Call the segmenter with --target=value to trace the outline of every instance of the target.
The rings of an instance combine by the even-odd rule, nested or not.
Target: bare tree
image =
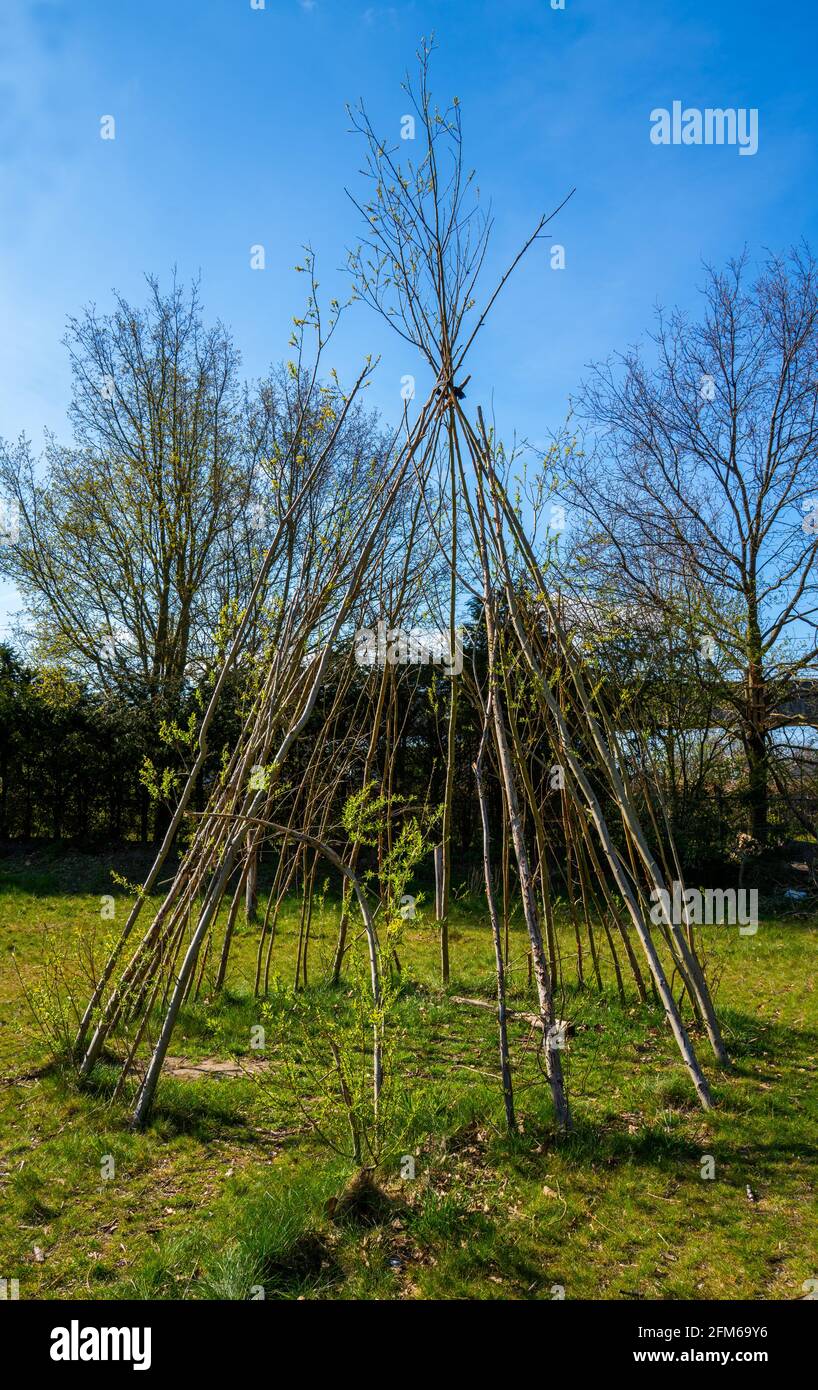
[[[113,314],[101,317],[93,307],[69,322],[66,340],[72,367],[74,444],[68,448],[48,439],[42,477],[27,440],[0,452],[0,484],[19,506],[20,534],[17,544],[3,548],[3,572],[17,584],[31,616],[38,649],[106,690],[149,698],[166,707],[178,700],[191,659],[205,649],[218,617],[225,568],[248,509],[253,480],[243,462],[236,350],[222,326],[204,326],[197,286],[187,292],[175,282],[167,295],[150,278],[147,308],[137,308],[118,296]]]
[[[695,322],[680,312],[660,313],[652,340],[657,357],[651,364],[634,348],[615,361],[596,366],[577,400],[577,412],[588,428],[586,450],[573,453],[566,493],[585,525],[580,543],[588,575],[633,614],[658,613],[678,625],[704,664],[713,662],[723,674],[719,695],[746,758],[750,832],[762,844],[767,837],[771,744],[777,709],[818,656],[818,602],[815,579],[818,554],[818,269],[808,250],[800,249],[785,257],[770,257],[752,283],[746,253],[720,271],[707,268],[702,318]]]

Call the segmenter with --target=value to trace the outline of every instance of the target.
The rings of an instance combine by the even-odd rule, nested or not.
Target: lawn
[[[126,1101],[111,1102],[118,1060],[110,1054],[84,1091],[52,1053],[68,991],[83,992],[82,963],[124,919],[128,900],[100,859],[42,853],[5,859],[0,872],[0,1278],[19,1281],[19,1298],[648,1299],[797,1299],[818,1272],[818,1048],[818,922],[767,918],[755,936],[740,937],[735,927],[703,928],[703,946],[735,1072],[718,1074],[700,1034],[694,1037],[718,1102],[710,1114],[700,1110],[658,1008],[619,1000],[614,988],[566,986],[558,1011],[573,1024],[565,1066],[576,1131],[565,1139],[554,1134],[535,1031],[519,1017],[510,1024],[519,1135],[504,1134],[494,1013],[457,1000],[493,998],[493,955],[484,907],[463,891],[452,918],[452,983],[440,990],[436,934],[424,918],[406,924],[392,1008],[383,1147],[374,1177],[360,1178],[347,1153],[343,1118],[320,1098],[328,1067],[327,1018],[349,1039],[356,1029],[355,993],[347,980],[334,992],[326,983],[339,906],[327,895],[312,922],[308,990],[292,994],[299,906],[290,902],[277,930],[268,1000],[252,997],[258,929],[241,926],[225,992],[215,998],[208,978],[180,1019],[153,1120],[142,1134],[130,1131]],[[515,921],[511,933],[510,1005],[523,1012],[533,1007],[523,932]],[[114,894],[115,921],[101,920],[101,895]],[[573,959],[567,925],[561,939],[566,963]],[[139,876],[132,862],[117,865],[129,880]]]

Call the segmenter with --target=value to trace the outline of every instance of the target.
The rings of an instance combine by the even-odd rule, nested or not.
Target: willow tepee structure
[[[333,979],[342,974],[348,916],[357,912],[366,938],[373,1008],[372,1081],[375,1104],[383,1082],[382,985],[385,963],[371,891],[358,872],[359,845],[336,844],[325,808],[354,771],[365,787],[391,706],[387,668],[373,673],[346,740],[336,731],[341,699],[349,690],[354,657],[350,635],[361,612],[400,606],[433,555],[444,567],[445,622],[454,651],[462,595],[468,594],[483,614],[488,669],[453,675],[449,698],[437,902],[443,984],[448,982],[452,783],[459,703],[468,700],[477,711],[482,735],[474,770],[481,815],[487,908],[496,962],[502,1081],[509,1127],[515,1124],[506,1022],[504,956],[485,784],[493,777],[505,812],[504,865],[515,865],[536,994],[545,1070],[559,1127],[571,1127],[554,996],[559,968],[549,877],[546,817],[527,748],[532,727],[559,752],[561,814],[571,861],[570,911],[599,971],[600,939],[612,958],[620,991],[627,970],[645,997],[645,968],[701,1103],[712,1100],[662,958],[669,962],[721,1065],[727,1058],[692,933],[676,922],[660,926],[659,946],[648,908],[654,891],[664,889],[674,852],[668,841],[659,864],[639,815],[614,726],[561,617],[521,510],[510,496],[502,457],[479,409],[470,417],[469,353],[508,277],[556,214],[544,215],[484,302],[477,301],[492,223],[462,162],[459,104],[440,112],[427,87],[429,49],[421,51],[419,83],[406,86],[420,158],[404,162],[373,130],[362,106],[351,114],[363,143],[369,197],[357,202],[367,231],[350,260],[357,296],[379,312],[431,373],[432,386],[417,410],[406,401],[400,426],[378,460],[361,460],[343,477],[332,468],[333,444],[374,370],[368,360],[351,390],[316,416],[312,408],[327,344],[314,283],[300,332],[298,374],[304,378],[303,409],[286,450],[270,463],[272,536],[249,600],[213,680],[211,696],[200,723],[196,754],[158,854],[87,1004],[74,1045],[83,1080],[117,1039],[122,1052],[119,1090],[134,1078],[133,1122],[141,1126],[148,1119],[181,1006],[198,989],[207,960],[218,958],[217,984],[224,982],[241,895],[252,901],[259,850],[274,845],[279,867],[259,937],[256,989],[264,988],[263,950],[269,919],[299,864],[310,894],[318,862],[329,863],[346,885]],[[245,660],[250,632],[265,629],[261,675],[239,738],[199,813],[191,811],[192,793],[208,757],[208,735],[225,683]],[[291,795],[287,765],[321,707],[323,730],[309,762],[308,792]],[[140,920],[182,825],[191,826],[190,837],[160,905],[143,931]],[[230,906],[220,946],[214,945],[219,909],[227,896]],[[316,346],[306,369],[310,333]],[[291,813],[282,816],[285,788]]]

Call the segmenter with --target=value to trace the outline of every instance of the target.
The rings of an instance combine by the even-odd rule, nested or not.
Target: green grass
[[[325,984],[338,910],[329,899],[313,923],[309,990],[294,1007],[292,985],[298,917],[291,903],[279,928],[273,959],[276,987],[267,1004],[265,1066],[250,1045],[251,1028],[262,1020],[261,1002],[252,997],[257,932],[240,928],[226,992],[218,999],[208,990],[182,1013],[171,1051],[189,1063],[210,1057],[240,1058],[248,1074],[162,1079],[154,1119],[143,1134],[129,1130],[127,1105],[109,1102],[117,1068],[103,1064],[83,1092],[65,1067],[51,1065],[51,1050],[25,999],[60,1032],[50,979],[83,998],[80,952],[104,954],[104,934],[123,922],[129,899],[112,888],[104,865],[77,857],[35,855],[0,865],[0,1277],[19,1280],[21,1298],[253,1298],[471,1298],[609,1298],[799,1298],[804,1280],[818,1276],[818,1211],[816,1204],[818,1007],[815,922],[766,920],[753,938],[729,928],[705,928],[704,939],[734,1073],[716,1073],[701,1035],[694,1038],[719,1102],[709,1115],[700,1111],[659,1011],[596,989],[575,986],[569,931],[560,934],[569,983],[558,1007],[576,1028],[565,1061],[576,1132],[567,1139],[555,1135],[535,1040],[522,1020],[510,1027],[521,1134],[505,1135],[497,1078],[496,1022],[491,1011],[456,1005],[451,995],[492,998],[492,946],[481,905],[461,898],[453,916],[451,990],[438,987],[436,938],[429,925],[409,923],[401,949],[401,986],[390,1027],[395,1049],[385,1145],[374,1191],[354,1186],[354,1164],[322,1143],[308,1122],[318,1114],[314,1085],[328,1011],[342,1031],[354,1027],[350,988],[332,991]],[[511,936],[511,1005],[530,1010],[524,937],[516,923]],[[116,920],[100,921],[100,895],[115,891]],[[414,1156],[416,1178],[401,1178],[402,1156]],[[705,1155],[715,1159],[715,1180],[700,1176]],[[114,1156],[115,1175],[100,1176],[105,1156]]]

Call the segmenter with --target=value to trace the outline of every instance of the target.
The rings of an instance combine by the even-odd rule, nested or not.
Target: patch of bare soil
[[[231,1077],[242,1077],[256,1073],[266,1065],[262,1058],[247,1058],[240,1061],[213,1056],[195,1061],[179,1056],[167,1056],[162,1074],[180,1079],[196,1080],[206,1076],[213,1076],[218,1078]]]

